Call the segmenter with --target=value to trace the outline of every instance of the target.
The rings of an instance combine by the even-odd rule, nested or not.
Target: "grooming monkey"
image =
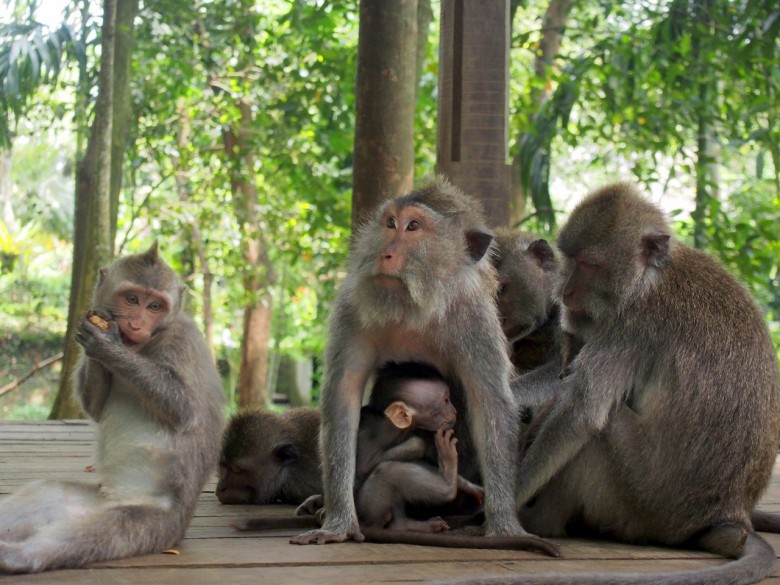
[[[219,464],[219,479],[216,489],[216,496],[222,504],[271,504],[276,503],[299,504],[311,495],[322,492],[318,438],[320,422],[320,412],[314,408],[295,408],[282,413],[275,413],[258,410],[244,410],[231,417],[224,434]]]
[[[223,390],[214,362],[201,333],[181,309],[183,291],[173,271],[159,258],[156,242],[146,253],[120,258],[109,267],[101,270],[93,298],[93,309],[80,321],[75,338],[85,350],[75,375],[75,392],[85,412],[97,422],[97,483],[39,481],[0,501],[0,572],[21,573],[82,566],[93,562],[161,551],[178,543],[186,530],[202,488],[217,460],[222,425]]]
[[[322,527],[292,539],[300,544],[362,540],[352,494],[355,477],[356,440],[361,401],[368,376],[385,362],[420,361],[432,364],[447,380],[456,380],[452,398],[457,409],[465,414],[456,424],[461,475],[473,481],[481,471],[485,489],[486,534],[491,535],[524,535],[513,506],[517,428],[516,406],[509,388],[510,364],[494,301],[498,281],[487,255],[492,241],[477,202],[440,177],[429,181],[420,190],[386,201],[357,233],[348,268],[347,278],[341,286],[331,320],[321,401],[322,417],[321,433],[326,516]]]
[[[571,523],[631,543],[650,542],[673,546],[692,546],[739,560],[722,565],[688,572],[638,575],[515,576],[500,583],[618,583],[733,584],[754,583],[774,572],[775,551],[751,526],[751,512],[769,479],[775,457],[778,432],[778,374],[776,356],[760,310],[741,285],[712,258],[675,240],[661,211],[626,184],[614,184],[592,193],[576,207],[557,238],[565,262],[557,290],[562,306],[562,326],[584,342],[547,415],[533,421],[540,426],[519,467],[518,505],[525,527],[543,536],[563,535]]]

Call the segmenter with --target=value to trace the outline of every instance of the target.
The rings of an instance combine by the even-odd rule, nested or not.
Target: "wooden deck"
[[[481,573],[600,571],[652,571],[693,568],[725,561],[704,553],[649,547],[636,547],[593,541],[559,539],[564,559],[553,559],[526,552],[446,549],[400,545],[347,544],[303,547],[287,544],[294,531],[279,531],[260,533],[239,533],[229,526],[232,518],[251,515],[288,514],[293,510],[288,506],[223,506],[215,499],[213,480],[204,490],[196,514],[185,539],[178,548],[180,555],[157,554],[96,564],[88,569],[59,571],[27,576],[0,576],[0,584],[98,584],[235,585],[267,583],[276,585],[326,583],[415,583],[436,578],[475,575]],[[83,421],[60,422],[0,422],[0,494],[8,494],[30,480],[41,478],[89,479],[86,467],[92,463],[93,428]],[[762,508],[780,512],[780,460],[769,490],[762,502]],[[768,534],[767,538],[780,552],[780,535]],[[762,582],[780,585],[777,575]]]

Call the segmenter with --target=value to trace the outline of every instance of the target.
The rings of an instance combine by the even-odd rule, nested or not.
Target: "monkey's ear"
[[[108,267],[104,267],[99,269],[98,280],[98,286],[99,286],[103,283],[106,276],[108,272]]]
[[[485,255],[493,239],[493,235],[489,233],[474,230],[466,232],[467,250],[472,260],[476,263]]]
[[[555,268],[555,254],[550,244],[544,239],[539,239],[534,241],[529,245],[527,250],[544,270],[551,270]]]
[[[385,409],[384,413],[394,426],[400,429],[405,429],[411,426],[416,411],[405,403],[401,401],[397,401],[392,403]]]
[[[646,266],[657,268],[662,268],[668,264],[670,251],[670,234],[648,233],[643,235],[641,243],[641,254]]]
[[[157,262],[159,258],[158,251],[158,241],[156,238],[150,247],[143,255],[146,260],[149,264],[153,264]]]
[[[274,458],[281,466],[285,467],[293,465],[298,461],[299,456],[298,451],[294,444],[290,443],[283,443],[275,446],[272,453]]]

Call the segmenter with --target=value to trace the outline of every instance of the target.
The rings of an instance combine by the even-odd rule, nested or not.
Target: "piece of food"
[[[99,328],[103,330],[107,330],[110,326],[110,322],[105,319],[96,313],[92,312],[87,314],[87,319],[92,323]]]

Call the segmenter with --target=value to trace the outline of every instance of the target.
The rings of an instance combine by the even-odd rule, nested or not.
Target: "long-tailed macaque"
[[[433,534],[450,529],[446,519],[430,514],[438,506],[445,505],[448,514],[457,514],[460,521],[475,507],[462,504],[470,499],[481,505],[484,495],[483,489],[459,475],[455,437],[452,428],[456,420],[456,411],[450,400],[449,386],[435,369],[425,364],[408,362],[399,364],[390,362],[378,370],[368,404],[362,408],[358,434],[355,491],[356,508],[362,532],[369,542],[392,542],[433,546],[472,548],[534,549],[549,555],[558,556],[558,547],[541,539],[526,536],[494,538],[459,534]],[[259,517],[240,520],[233,524],[238,530],[263,530],[320,526],[323,518],[323,496],[317,493],[309,498],[296,510],[297,518]],[[411,506],[415,518],[407,514]],[[462,500],[454,501],[459,494]]]
[[[441,178],[428,181],[420,190],[386,201],[356,235],[345,282],[341,286],[331,320],[321,400],[322,418],[321,434],[326,516],[322,527],[292,539],[300,544],[362,540],[352,493],[355,476],[356,441],[361,401],[369,375],[387,361],[417,361],[431,364],[448,380],[455,380],[452,399],[462,416],[455,428],[462,476],[474,481],[481,470],[485,491],[486,534],[491,535],[524,535],[513,506],[518,421],[515,402],[509,388],[510,363],[494,300],[498,283],[488,255],[493,237],[487,230],[478,203]]]
[[[75,376],[75,392],[85,412],[97,422],[97,483],[39,481],[0,501],[0,572],[21,573],[82,566],[93,562],[159,551],[172,547],[184,536],[203,485],[216,464],[222,426],[223,386],[202,335],[181,309],[183,291],[173,271],[159,258],[156,243],[145,253],[123,257],[101,271],[93,299],[93,309],[80,321],[75,338],[85,350]]]
[[[216,496],[222,504],[271,504],[276,503],[299,504],[311,495],[322,492],[318,438],[320,423],[320,414],[317,409],[301,407],[279,413],[257,410],[244,410],[233,416],[228,424],[224,434],[219,464],[219,479],[216,489]]]
[[[566,367],[573,344],[569,336],[561,331],[559,317],[560,313],[553,291],[560,262],[553,248],[547,241],[527,232],[503,228],[495,231],[496,248],[493,258],[500,284],[497,300],[497,304],[503,330],[510,344],[510,356],[515,369],[511,382],[511,387],[522,408],[522,421],[529,422],[533,409],[547,400],[560,390],[560,379]]]
[[[712,258],[675,240],[661,211],[626,184],[612,184],[593,193],[576,207],[557,239],[565,260],[558,292],[562,308],[562,326],[583,341],[562,391],[547,413],[533,421],[540,426],[521,463],[517,500],[524,526],[542,536],[561,536],[573,524],[627,542],[693,546],[739,560],[690,572],[637,575],[518,576],[501,580],[505,583],[603,583],[748,584],[770,575],[775,567],[775,551],[751,526],[751,512],[768,482],[775,458],[780,417],[777,359],[760,310],[741,285]]]

